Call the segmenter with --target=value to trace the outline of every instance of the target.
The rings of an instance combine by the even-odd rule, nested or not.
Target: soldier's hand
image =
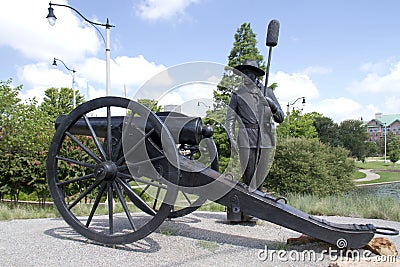
[[[276,113],[278,109],[278,107],[274,101],[269,97],[265,97],[267,101],[272,112],[272,113]]]

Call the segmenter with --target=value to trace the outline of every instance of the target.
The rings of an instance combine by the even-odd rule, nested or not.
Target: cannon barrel
[[[213,133],[213,128],[209,125],[203,125],[201,117],[190,117],[180,113],[172,112],[160,112],[156,114],[169,130],[176,144],[181,144],[198,145],[202,139],[212,137]],[[107,117],[89,117],[89,122],[95,131],[97,136],[105,138],[107,134]],[[84,119],[80,118],[69,130],[70,134],[90,136],[91,134],[89,129]],[[137,117],[133,117],[132,124],[138,125],[139,128],[144,129],[144,123],[146,123],[145,131],[148,132],[153,128],[147,121],[143,123],[143,118]],[[125,119],[125,116],[113,116],[111,119],[112,128],[116,128],[121,127],[121,129]],[[68,115],[60,115],[56,120],[55,124],[56,128],[60,125],[67,116]]]

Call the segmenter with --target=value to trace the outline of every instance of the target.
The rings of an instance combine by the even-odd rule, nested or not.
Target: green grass
[[[221,212],[225,211],[225,206],[222,205],[214,202],[205,202],[207,203],[203,205],[197,210],[202,211],[217,212]]]
[[[352,193],[351,194],[335,195],[324,197],[309,195],[291,194],[287,195],[288,200],[288,204],[307,213],[315,215],[324,215],[356,217],[380,219],[398,221],[400,221],[400,200],[390,197],[366,196],[362,194]]]
[[[384,170],[399,170],[400,172],[400,168],[399,164],[394,164],[390,162],[376,161],[368,161],[368,162],[361,163],[363,162],[356,162],[356,167],[361,169],[365,169]]]
[[[360,184],[372,184],[390,182],[395,182],[400,181],[400,172],[375,172],[381,177],[378,179],[369,181],[357,182],[355,183]]]
[[[323,197],[312,195],[289,194],[286,196],[288,200],[288,204],[298,209],[313,215],[328,215],[369,218],[374,218],[387,220],[400,221],[400,200],[392,197],[367,196],[355,193],[350,194],[336,195]],[[35,206],[23,205],[18,205],[14,206],[8,204],[0,203],[0,220],[28,219],[37,218],[54,218],[59,217],[58,212],[52,207],[47,207],[43,208]],[[221,212],[225,211],[225,207],[217,203],[211,202],[199,208],[199,210],[212,212],[216,211]],[[87,214],[87,209],[91,205],[85,205],[86,208],[81,207],[83,214]],[[106,214],[106,208],[99,210],[99,214]],[[167,231],[162,234],[170,235],[174,233]],[[119,210],[118,205],[116,205],[116,212],[124,212]],[[384,172],[383,176],[391,174]]]
[[[351,174],[351,179],[361,179],[366,177],[366,174],[357,170],[355,171]]]
[[[24,219],[47,218],[52,218],[59,217],[59,214],[57,210],[51,206],[42,207],[36,206],[27,205],[23,204],[24,205],[17,205],[5,204],[1,203],[0,206],[0,220],[3,221],[7,220]]]

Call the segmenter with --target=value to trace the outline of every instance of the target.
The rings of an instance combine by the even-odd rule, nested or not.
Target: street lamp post
[[[56,22],[56,17],[54,14],[54,10],[52,6],[57,6],[66,7],[71,9],[77,13],[77,14],[96,29],[101,36],[103,40],[105,45],[106,59],[106,95],[108,96],[110,92],[110,28],[115,26],[109,24],[109,20],[107,17],[107,20],[105,24],[104,24],[93,22],[89,20],[80,13],[79,11],[72,7],[67,5],[59,4],[54,4],[50,2],[49,5],[47,18],[50,25],[54,26]],[[96,26],[100,26],[105,27],[106,31],[106,40],[100,31]]]
[[[384,163],[386,163],[387,146],[387,136],[386,138],[387,134],[386,123],[384,123]]]
[[[294,101],[294,102],[290,104],[290,102],[288,102],[287,107],[287,121],[288,127],[287,136],[286,136],[288,140],[289,135],[290,115],[290,106],[296,105],[295,104],[298,100],[302,99],[302,105],[304,106],[306,104],[305,97],[300,97],[298,98]]]
[[[54,59],[52,65],[55,66],[57,66],[57,62],[55,61],[58,61],[62,63],[66,69],[70,71],[72,75],[72,83],[73,99],[73,107],[75,110],[76,106],[76,96],[74,87],[75,81],[75,75],[76,71],[73,67],[72,69],[67,66],[62,60],[55,58]]]

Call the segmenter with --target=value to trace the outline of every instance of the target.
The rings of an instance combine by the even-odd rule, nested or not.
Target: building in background
[[[369,141],[371,141],[375,142],[379,140],[385,136],[385,127],[388,134],[391,132],[396,135],[400,135],[400,114],[383,115],[382,113],[376,113],[375,118],[370,121],[366,124],[367,126],[367,131],[369,135]]]

